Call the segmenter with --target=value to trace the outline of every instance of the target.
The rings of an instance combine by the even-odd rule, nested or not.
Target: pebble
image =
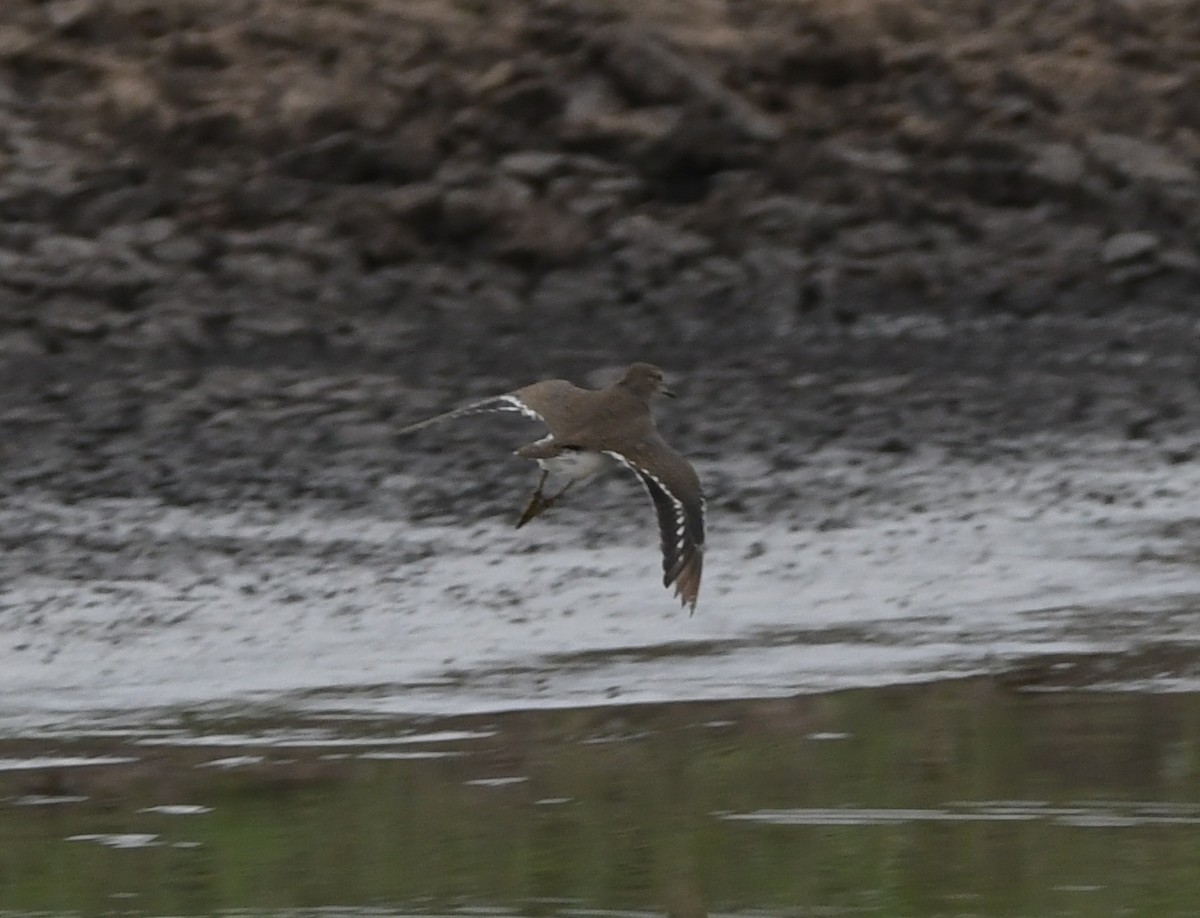
[[[1141,231],[1118,233],[1106,240],[1101,251],[1101,260],[1106,264],[1112,264],[1131,261],[1154,252],[1161,246],[1159,237],[1153,233]]]
[[[1130,180],[1144,180],[1167,183],[1196,183],[1197,175],[1195,169],[1169,147],[1138,137],[1120,134],[1102,133],[1090,136],[1087,141],[1088,151],[1102,163]]]

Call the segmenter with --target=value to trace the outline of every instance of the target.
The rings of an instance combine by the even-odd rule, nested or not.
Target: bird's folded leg
[[[521,516],[516,528],[520,528],[528,522],[548,509],[560,498],[564,495],[574,482],[574,479],[568,481],[566,485],[555,494],[548,498],[543,495],[542,490],[548,474],[544,472],[540,481],[538,487]]]
[[[547,480],[549,473],[543,470],[537,486],[515,527],[519,529],[546,509],[549,504],[543,495],[543,488]]]

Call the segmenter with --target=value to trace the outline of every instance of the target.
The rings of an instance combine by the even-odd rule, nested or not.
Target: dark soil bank
[[[803,449],[843,439],[898,452],[927,441],[984,449],[996,435],[1052,429],[1152,437],[1192,429],[1198,399],[1192,308],[1200,289],[1200,92],[1200,3],[1043,3],[757,0],[751,3],[489,2],[56,0],[10,5],[0,26],[0,382],[4,383],[2,487],[159,496],[179,502],[237,492],[370,491],[329,469],[389,463],[389,425],[451,400],[553,372],[574,376],[643,357],[684,372],[692,419],[666,420],[694,454],[762,450],[786,465]],[[364,374],[333,387],[308,382],[325,367]]]

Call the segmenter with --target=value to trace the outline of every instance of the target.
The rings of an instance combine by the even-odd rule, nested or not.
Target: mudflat
[[[832,3],[672,4],[669,14],[622,3],[156,3],[81,0],[22,8],[0,31],[0,110],[8,126],[0,194],[0,674],[6,731],[73,718],[138,718],[150,709],[263,703],[425,714],[611,702],[764,696],[985,673],[1017,683],[1194,687],[1197,571],[1197,255],[1196,14],[1188,4],[1158,4],[1150,17],[1127,5]],[[597,384],[636,358],[667,366],[682,397],[659,411],[663,434],[697,463],[709,493],[711,540],[700,607],[691,619],[659,588],[653,516],[636,482],[615,472],[518,534],[511,527],[534,473],[507,453],[529,437],[521,422],[466,422],[398,441],[397,427],[454,404],[554,375]]]

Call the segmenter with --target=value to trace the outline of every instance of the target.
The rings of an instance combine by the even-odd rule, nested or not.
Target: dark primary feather
[[[653,503],[658,523],[663,557],[664,586],[673,585],[677,596],[694,611],[702,574],[705,539],[705,510],[703,494],[698,477],[690,464],[655,434],[637,443],[628,445],[621,453],[613,449],[607,452],[634,472],[645,487]]]
[[[667,492],[656,478],[643,472],[638,473],[653,502],[658,520],[663,558],[663,585],[669,587],[675,583],[677,592],[685,603],[694,603],[698,588],[703,558],[703,517],[699,512],[688,513],[686,506]],[[701,530],[697,541],[697,528]]]

